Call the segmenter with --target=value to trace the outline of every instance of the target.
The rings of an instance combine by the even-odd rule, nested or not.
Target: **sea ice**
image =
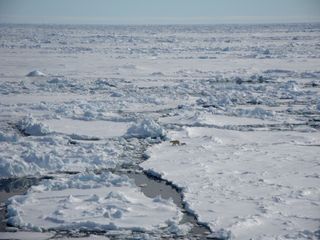
[[[292,236],[299,236],[300,232],[309,231],[314,238],[318,227],[317,213],[320,202],[319,196],[318,179],[311,177],[319,171],[318,157],[320,152],[317,146],[320,136],[318,132],[311,133],[285,132],[243,132],[221,129],[192,127],[177,131],[169,131],[168,136],[186,144],[182,146],[173,146],[166,141],[148,150],[149,159],[141,165],[145,170],[158,173],[164,178],[181,188],[189,209],[197,215],[200,222],[206,223],[217,236],[228,232],[238,239],[247,239],[251,238],[260,239],[267,237],[285,237],[289,231]]]
[[[126,177],[119,176],[109,173],[98,175],[90,173],[68,177],[60,178],[56,180],[45,180],[39,185],[31,188],[26,195],[16,196],[9,199],[8,204],[8,223],[22,228],[34,230],[58,229],[63,230],[94,230],[98,231],[105,230],[128,229],[144,231],[150,231],[165,227],[171,227],[181,220],[182,215],[180,211],[171,200],[165,200],[151,199],[144,196],[136,186]]]
[[[198,215],[198,220],[208,225],[213,230],[211,237],[242,239],[319,239],[319,151],[320,71],[319,24],[300,24],[192,26],[46,26],[1,24],[0,67],[0,178],[30,176],[34,177],[55,176],[50,180],[44,180],[25,195],[12,198],[8,207],[11,223],[35,231],[51,226],[55,228],[93,230],[123,228],[130,230],[113,230],[106,233],[110,238],[135,234],[142,228],[150,231],[150,239],[166,234],[186,235],[191,227],[188,223],[179,224],[180,211],[169,200],[146,198],[126,177],[102,173],[106,169],[113,170],[143,162],[142,167],[157,177],[161,177],[181,188],[185,209]],[[26,76],[26,70],[34,67],[45,70],[48,75],[36,70]],[[20,238],[19,232],[0,234],[12,238]],[[179,144],[172,145],[168,140],[176,140]],[[66,176],[67,172],[75,174]]]

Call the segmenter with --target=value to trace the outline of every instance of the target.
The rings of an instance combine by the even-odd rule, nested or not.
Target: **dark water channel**
[[[207,226],[199,224],[197,220],[196,216],[190,213],[185,210],[185,206],[180,189],[179,189],[170,183],[164,180],[160,179],[156,177],[143,172],[127,172],[127,176],[135,180],[136,185],[140,187],[142,192],[148,197],[153,198],[159,195],[165,199],[172,199],[175,204],[181,209],[184,215],[182,221],[180,222],[181,224],[186,223],[191,223],[193,227],[190,232],[191,236],[205,238],[211,232]]]

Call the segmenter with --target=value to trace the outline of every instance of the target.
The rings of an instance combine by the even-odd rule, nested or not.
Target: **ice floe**
[[[128,229],[144,231],[151,231],[159,228],[170,227],[170,231],[174,231],[172,226],[180,221],[182,215],[180,211],[172,201],[156,198],[152,199],[145,197],[138,188],[134,186],[128,178],[109,174],[96,175],[88,173],[74,176],[69,179],[67,177],[56,180],[47,180],[35,187],[31,188],[25,196],[16,196],[9,199],[8,206],[8,223],[27,229],[39,230],[52,229],[68,230],[77,229],[97,231],[123,229]]]
[[[308,231],[314,238],[317,236],[318,222],[317,214],[319,201],[318,179],[308,177],[319,171],[318,156],[320,154],[317,139],[320,139],[319,133],[275,132],[241,132],[229,130],[210,129],[204,128],[186,128],[181,131],[176,131],[169,132],[169,136],[187,144],[183,146],[172,146],[167,141],[151,148],[148,152],[149,159],[141,165],[145,170],[160,173],[162,177],[172,182],[182,189],[185,201],[188,203],[188,207],[197,215],[200,221],[208,224],[216,236],[232,236],[238,239],[282,237],[286,238],[289,231],[291,237],[297,237],[303,232]],[[268,233],[266,229],[273,229]],[[295,141],[300,141],[299,145]]]

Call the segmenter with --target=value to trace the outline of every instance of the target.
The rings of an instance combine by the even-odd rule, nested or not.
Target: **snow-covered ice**
[[[124,238],[135,233],[146,234],[144,239],[160,238],[165,234],[179,235],[191,238],[192,225],[180,222],[183,210],[194,213],[199,221],[210,228],[212,237],[228,239],[319,239],[320,185],[319,165],[320,127],[320,24],[304,24],[189,26],[91,26],[0,25],[0,178],[41,177],[50,175],[51,179],[42,179],[38,186],[31,187],[25,195],[12,197],[6,204],[8,222],[18,228],[16,233],[10,232],[0,233],[0,237],[19,238],[27,231],[26,238],[46,238],[46,234],[34,233],[47,228],[92,231],[107,230],[102,238],[119,234]],[[168,199],[146,197],[139,186],[119,173],[132,166],[139,167],[181,189],[185,208],[181,209]]]
[[[2,232],[0,236],[0,239],[11,239],[32,240],[46,240],[52,238],[54,235],[54,233],[33,232],[28,231],[22,231],[18,232]]]
[[[41,184],[31,188],[25,196],[17,196],[9,199],[8,204],[9,224],[24,228],[37,230],[48,229],[72,230],[76,229],[98,231],[106,230],[127,229],[149,231],[169,226],[180,221],[182,215],[180,211],[172,201],[161,199],[161,197],[153,199],[145,197],[133,183],[126,177],[117,176],[110,173],[98,175],[92,173],[88,173],[54,180],[46,180]]]
[[[208,224],[213,231],[223,229],[232,233],[236,238],[243,239],[281,236],[295,239],[307,230],[310,236],[315,236],[319,226],[318,213],[320,201],[319,176],[320,133],[272,132],[241,132],[230,130],[213,129],[192,127],[179,131],[169,133],[173,138],[185,143],[185,146],[174,146],[166,142],[150,148],[148,154],[151,158],[142,164],[144,169],[160,173],[162,177],[172,182],[183,189],[184,199],[188,203],[188,207],[198,215],[200,221]]]
[[[69,135],[78,135],[83,136],[89,138],[106,138],[119,137],[125,135],[131,123],[124,122],[106,121],[88,121],[69,119],[51,119],[49,120],[45,120],[44,123],[49,126],[52,131]]]

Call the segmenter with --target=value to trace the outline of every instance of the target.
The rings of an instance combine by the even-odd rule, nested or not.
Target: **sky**
[[[48,24],[210,24],[233,23],[285,23],[308,22],[320,22],[320,0],[0,0],[0,23],[25,23]]]

